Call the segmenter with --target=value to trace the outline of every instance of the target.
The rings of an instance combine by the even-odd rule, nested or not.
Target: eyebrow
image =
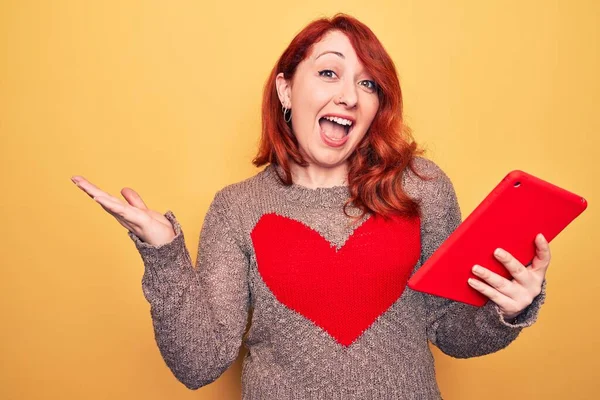
[[[325,51],[315,58],[315,60],[324,55],[329,53],[334,54],[338,56],[343,59],[345,59],[345,57],[342,53],[334,51]]]

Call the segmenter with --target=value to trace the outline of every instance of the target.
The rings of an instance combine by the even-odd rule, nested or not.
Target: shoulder
[[[230,212],[239,212],[252,204],[253,200],[257,199],[264,190],[266,169],[263,169],[254,175],[241,181],[230,184],[217,191],[213,200],[213,205],[220,208],[224,211],[226,210]]]
[[[454,196],[454,187],[448,175],[434,162],[428,159],[421,157],[415,157],[413,160],[413,166],[416,173],[408,167],[404,170],[403,183],[404,187],[408,195],[419,201],[432,201],[450,196]]]

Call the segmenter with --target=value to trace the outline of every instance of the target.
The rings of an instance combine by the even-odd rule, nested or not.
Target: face
[[[285,80],[282,73],[278,75],[276,83],[280,100],[285,107],[291,109],[293,132],[298,141],[302,155],[309,164],[324,167],[335,167],[344,164],[365,135],[378,110],[379,102],[376,85],[359,60],[347,36],[339,31],[330,31],[321,41],[314,44],[312,51],[299,65],[291,82]]]

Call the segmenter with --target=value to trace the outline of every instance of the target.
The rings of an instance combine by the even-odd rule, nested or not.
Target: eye
[[[319,71],[319,75],[322,76],[333,79],[336,75],[335,72],[334,72],[331,70],[326,69],[326,70]]]
[[[371,94],[377,90],[377,85],[374,81],[370,80],[363,80],[365,81],[361,81],[360,84],[366,87]]]

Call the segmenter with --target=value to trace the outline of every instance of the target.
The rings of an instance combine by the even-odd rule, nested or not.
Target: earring
[[[291,109],[288,109],[282,105],[282,110],[285,122],[288,123],[291,121]],[[289,111],[289,120],[286,116],[286,115]]]

